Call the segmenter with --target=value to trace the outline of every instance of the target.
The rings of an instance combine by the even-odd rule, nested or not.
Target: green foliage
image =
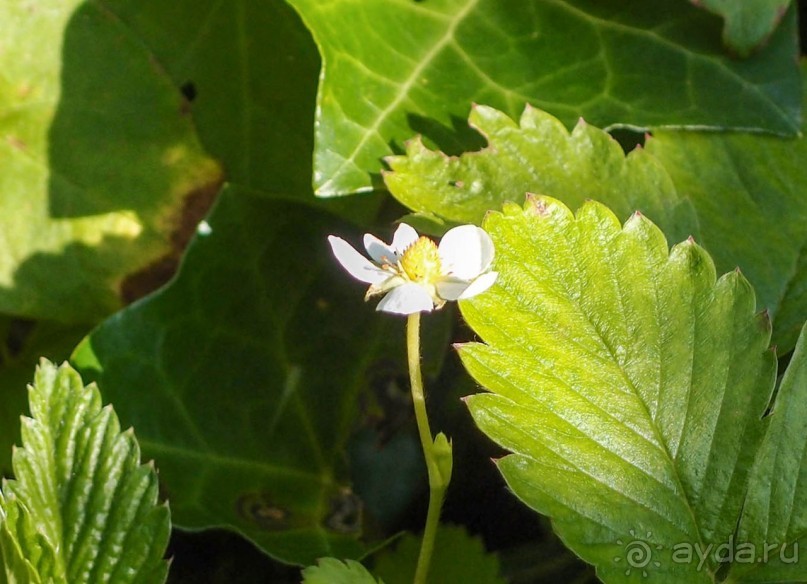
[[[807,310],[807,199],[803,195],[807,174],[803,161],[807,154],[804,138],[784,139],[772,136],[660,130],[647,140],[647,149],[637,148],[625,156],[618,144],[603,131],[580,122],[570,134],[552,115],[527,107],[518,123],[493,108],[478,106],[473,109],[468,122],[489,141],[485,149],[452,157],[428,148],[418,139],[408,142],[406,154],[387,158],[391,171],[384,176],[389,189],[403,204],[420,213],[432,213],[447,221],[480,223],[487,210],[499,208],[506,201],[520,202],[527,192],[551,195],[574,209],[590,198],[605,203],[621,218],[638,209],[657,223],[672,242],[693,236],[712,253],[719,271],[729,271],[739,266],[758,291],[760,306],[767,308],[774,322],[774,342],[785,352],[792,349]]]
[[[784,352],[792,348],[807,314],[803,143],[796,135],[801,123],[796,9],[783,0],[597,0],[391,0],[383,3],[354,0],[171,0],[8,0],[0,4],[0,466],[6,473],[25,403],[20,389],[38,355],[62,360],[91,326],[108,317],[72,354],[83,373],[96,379],[126,426],[134,424],[146,455],[156,460],[179,527],[229,531],[175,535],[176,581],[299,580],[299,568],[321,557],[360,558],[418,520],[424,470],[414,443],[403,358],[403,322],[377,316],[331,258],[324,236],[333,233],[357,243],[365,230],[386,238],[403,210],[382,196],[326,197],[382,188],[383,158],[391,154],[387,185],[414,213],[405,219],[437,236],[458,222],[474,222],[530,191],[579,207],[589,198],[605,203],[621,220],[639,208],[674,242],[692,235],[712,254],[720,272],[740,266],[774,319],[774,340]],[[579,250],[583,229],[553,202],[569,243],[518,259],[524,269],[545,260],[569,281],[583,273],[578,294],[600,318],[587,323],[613,342],[611,362],[587,336],[563,336],[583,323],[536,295],[516,332],[528,336],[550,331],[540,366],[576,383],[599,376],[593,397],[632,376],[645,380],[655,371],[652,350],[676,349],[660,371],[682,382],[655,402],[667,418],[650,418],[630,393],[602,405],[623,417],[594,437],[647,471],[626,467],[578,435],[603,417],[575,400],[563,415],[583,412],[559,438],[532,421],[506,430],[518,438],[538,430],[554,444],[574,435],[561,455],[617,472],[614,483],[646,497],[678,522],[671,526],[637,502],[607,500],[603,490],[569,489],[566,463],[540,469],[558,496],[581,504],[572,511],[545,497],[531,506],[548,509],[571,547],[622,574],[608,554],[625,552],[624,545],[595,542],[633,530],[653,544],[672,533],[718,543],[746,505],[737,533],[756,542],[765,532],[800,542],[803,346],[794,357],[771,417],[760,420],[771,392],[772,354],[753,353],[767,333],[753,330],[751,293],[737,273],[712,286],[710,260],[692,243],[678,247],[673,257],[700,261],[691,282],[644,218],[630,221],[647,242],[628,238],[600,206],[586,205],[604,240]],[[507,495],[488,460],[501,455],[472,424],[457,396],[472,383],[445,346],[473,335],[448,308],[423,320],[429,413],[455,446],[454,477],[445,512],[492,546],[534,551],[502,573],[525,580],[588,577],[594,571],[552,548],[534,514]],[[81,581],[64,562],[68,542],[21,497],[30,471],[4,494],[0,544],[8,581]],[[437,549],[441,581],[497,579],[496,559],[462,533],[461,553],[449,536]],[[659,458],[651,443],[683,407],[669,413],[688,376],[697,376],[675,458]],[[712,428],[698,425],[729,361],[745,367]],[[790,564],[732,567],[731,581],[798,579]],[[611,130],[650,129],[654,138],[628,156],[597,126]],[[414,558],[415,538],[405,537],[397,552],[378,561],[389,584],[404,576],[403,554]],[[697,322],[708,339],[671,335],[647,309]],[[326,580],[358,573],[359,564],[328,559],[317,568]],[[164,578],[164,525],[152,548],[155,581]],[[124,432],[108,465],[133,458],[132,437]],[[640,307],[628,314],[613,300],[622,281]],[[534,345],[528,337],[517,375],[533,371]],[[706,467],[696,430],[717,436]],[[478,448],[445,421],[463,418]],[[666,492],[647,475],[681,480]],[[603,525],[622,511],[638,524]],[[732,314],[738,338],[720,340]],[[692,303],[675,294],[685,280]],[[659,271],[670,277],[663,287],[652,276]],[[84,405],[101,405],[94,389]],[[666,330],[663,344],[646,342]],[[91,420],[112,419],[105,408]],[[196,228],[219,196],[211,217]]]
[[[136,426],[144,451],[159,463],[162,484],[170,495],[175,525],[195,529],[225,525],[244,534],[270,554],[285,561],[307,564],[322,556],[357,557],[362,553],[360,503],[347,485],[343,452],[359,411],[355,403],[392,330],[404,334],[398,320],[377,318],[329,257],[326,236],[329,230],[344,234],[349,229],[335,218],[302,205],[252,196],[232,188],[221,195],[204,231],[192,242],[178,277],[167,288],[108,319],[76,350],[73,360],[86,376],[97,379],[126,422]]]
[[[515,117],[527,102],[547,110],[570,126],[581,116],[599,126],[627,125],[636,127],[693,126],[756,128],[793,135],[798,129],[800,90],[796,65],[795,14],[791,14],[761,52],[740,63],[723,54],[718,20],[680,0],[614,0],[594,3],[577,0],[506,2],[451,0],[423,3],[404,0],[370,4],[348,0],[291,0],[313,33],[322,53],[324,73],[318,99],[314,183],[319,195],[329,196],[373,189],[381,158],[417,131],[452,151],[469,149],[469,135],[461,126],[471,102],[484,103]]]
[[[442,525],[437,532],[435,550],[429,575],[430,582],[489,584],[504,584],[499,575],[499,562],[497,556],[486,552],[480,539],[470,536],[463,527]],[[395,548],[382,551],[378,556],[374,571],[386,584],[410,584],[413,580],[419,552],[421,539],[411,534],[405,534],[394,544]]]
[[[693,3],[723,16],[725,20],[723,35],[724,42],[745,57],[758,46],[763,43],[775,28],[790,4],[790,0],[693,0]]]
[[[785,560],[793,560],[794,544],[801,553],[807,544],[807,499],[801,486],[807,478],[807,466],[804,462],[804,454],[807,449],[807,325],[804,326],[794,353],[780,386],[770,419],[770,426],[755,463],[750,479],[747,498],[737,535],[739,540],[754,543],[758,548],[768,544],[779,544],[764,565],[738,565],[734,571],[738,582],[761,582],[804,581],[807,577],[807,567],[791,561],[782,561],[781,545],[786,544]]]
[[[125,279],[173,250],[168,236],[176,229],[186,197],[220,183],[220,169],[201,149],[191,120],[183,113],[182,100],[164,73],[151,62],[151,55],[131,32],[96,2],[83,4],[70,0],[48,7],[30,8],[26,2],[12,1],[0,4],[0,71],[0,194],[0,312],[72,322],[97,320],[121,306]]]
[[[562,199],[570,206],[579,206],[589,198],[605,202],[621,217],[638,210],[659,221],[676,237],[683,238],[697,232],[697,222],[688,201],[679,195],[664,167],[644,150],[638,149],[625,156],[618,143],[602,130],[581,122],[569,133],[557,118],[528,106],[517,123],[501,112],[490,107],[476,106],[471,112],[468,122],[488,140],[486,149],[453,157],[427,148],[419,138],[408,142],[405,155],[386,158],[392,172],[385,174],[385,181],[392,194],[406,206],[418,212],[433,213],[448,221],[480,223],[488,210],[499,209],[506,201],[521,202],[525,193],[545,194]]]
[[[303,570],[303,584],[384,584],[383,581],[378,581],[358,562],[351,560],[343,562],[333,558],[321,558],[316,566],[311,566]]]
[[[717,134],[705,132],[682,132],[658,131],[647,143],[647,151],[656,157],[670,173],[678,191],[686,194],[696,211],[700,228],[700,241],[712,255],[719,270],[727,271],[739,266],[754,285],[760,306],[766,307],[774,322],[774,341],[784,353],[792,349],[807,314],[807,200],[804,193],[807,182],[807,140],[801,137],[788,140],[766,136],[754,136],[746,134]]]
[[[497,463],[512,491],[531,507],[552,517],[557,532],[576,553],[597,566],[599,576],[606,582],[639,581],[645,572],[668,582],[711,582],[720,565],[712,554],[704,563],[679,561],[675,546],[683,543],[711,550],[732,540],[745,504],[742,526],[750,522],[755,497],[760,508],[791,503],[791,495],[778,490],[765,499],[762,485],[770,485],[772,456],[764,455],[799,436],[783,465],[794,481],[801,468],[801,446],[805,438],[792,428],[787,439],[777,427],[788,423],[783,413],[765,437],[770,418],[763,418],[774,387],[776,360],[768,345],[771,327],[766,313],[755,314],[754,292],[738,271],[716,280],[711,257],[690,240],[669,251],[661,231],[644,217],[635,214],[622,228],[613,214],[597,202],[586,203],[575,216],[558,200],[536,196],[522,208],[513,205],[488,216],[484,224],[496,244],[499,278],[488,294],[460,303],[463,315],[484,342],[462,345],[460,355],[469,372],[492,393],[472,396],[467,401],[479,428],[513,453]],[[747,528],[749,540],[785,545],[803,533],[797,522],[791,532]],[[803,356],[798,354],[775,407],[785,408],[803,365]],[[646,565],[630,564],[631,549],[641,545],[649,555]],[[754,571],[774,581],[766,563]]]
[[[29,391],[31,417],[22,419],[22,448],[14,451],[13,462],[16,479],[3,482],[0,503],[3,519],[0,529],[0,539],[6,582],[126,582],[149,583],[165,581],[169,565],[163,558],[170,527],[168,506],[157,503],[157,475],[152,465],[140,465],[139,447],[132,431],[121,432],[117,416],[110,406],[102,408],[100,394],[94,385],[84,386],[79,375],[66,364],[58,367],[43,359]]]

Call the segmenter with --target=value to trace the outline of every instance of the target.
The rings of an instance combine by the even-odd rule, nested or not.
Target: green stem
[[[414,584],[426,584],[441,509],[449,477],[443,476],[435,451],[435,445],[430,429],[425,401],[420,362],[420,313],[415,313],[408,316],[407,327],[407,343],[411,390],[418,428],[427,468],[430,490],[430,497],[426,521],[415,577]]]

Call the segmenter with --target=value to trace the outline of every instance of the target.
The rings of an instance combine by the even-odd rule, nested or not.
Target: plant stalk
[[[439,521],[440,513],[449,479],[441,469],[438,458],[428,419],[421,370],[420,345],[420,312],[408,315],[407,328],[407,347],[411,389],[418,429],[428,473],[430,496],[425,526],[415,575],[414,584],[426,584]]]

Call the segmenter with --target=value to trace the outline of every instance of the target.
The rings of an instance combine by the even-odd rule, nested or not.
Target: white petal
[[[403,253],[403,251],[414,243],[419,237],[417,231],[412,227],[404,223],[400,223],[393,236],[393,240],[390,247],[399,255]]]
[[[488,234],[480,228],[473,225],[465,225],[453,228],[446,233],[439,244],[438,250],[445,274],[464,280],[472,280],[488,269],[494,256],[494,246]]]
[[[377,310],[398,314],[403,314],[407,315],[422,311],[431,311],[433,308],[433,301],[427,290],[418,284],[412,283],[407,283],[391,290],[381,301],[377,306]]]
[[[471,284],[468,280],[463,280],[455,278],[449,278],[436,283],[436,290],[439,297],[448,301],[454,301],[460,298],[460,297]]]
[[[357,251],[348,243],[343,239],[333,236],[329,236],[328,240],[331,246],[333,253],[337,260],[348,273],[355,278],[365,283],[374,284],[380,283],[390,277],[389,273],[380,269]]]
[[[470,298],[482,293],[492,286],[497,279],[498,273],[496,272],[488,272],[475,279],[465,290],[459,297],[460,300]]]
[[[369,255],[375,262],[383,264],[396,264],[398,260],[398,256],[392,248],[370,233],[364,235],[364,245]]]

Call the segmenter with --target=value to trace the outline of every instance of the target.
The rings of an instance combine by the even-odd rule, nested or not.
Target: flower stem
[[[408,315],[407,328],[407,343],[411,390],[418,428],[427,468],[430,490],[430,496],[425,527],[415,575],[414,584],[426,584],[441,509],[451,474],[451,451],[450,446],[444,436],[435,442],[431,434],[426,407],[421,371],[420,354],[420,312]]]

